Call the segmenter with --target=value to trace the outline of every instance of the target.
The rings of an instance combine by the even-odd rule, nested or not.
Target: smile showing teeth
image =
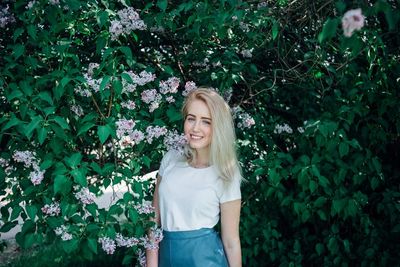
[[[198,140],[202,138],[203,137],[192,135],[191,134],[191,139],[193,139]]]

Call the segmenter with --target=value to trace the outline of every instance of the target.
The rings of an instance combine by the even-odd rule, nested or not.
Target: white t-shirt
[[[159,174],[162,178],[160,183],[158,192],[161,223],[162,228],[167,231],[179,231],[196,230],[202,228],[212,228],[218,223],[220,215],[220,204],[226,202],[239,199],[241,198],[240,185],[240,179],[235,179],[230,183],[224,186],[224,181],[218,177],[216,170],[213,166],[205,168],[195,168],[190,166],[184,157],[172,150],[164,155],[160,165]]]

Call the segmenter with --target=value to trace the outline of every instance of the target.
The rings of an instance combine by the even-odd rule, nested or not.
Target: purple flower
[[[108,254],[113,254],[115,252],[116,246],[115,241],[107,237],[103,237],[98,239],[98,242],[101,243],[102,247],[103,250]]]
[[[364,25],[364,21],[365,19],[360,8],[356,9],[355,9],[347,11],[344,15],[342,19],[342,26],[344,33],[345,37],[351,37],[354,31],[359,30],[361,30]]]

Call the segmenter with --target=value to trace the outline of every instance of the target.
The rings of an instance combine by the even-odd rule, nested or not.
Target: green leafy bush
[[[117,242],[134,245],[126,254],[124,263],[130,263],[145,243],[145,235],[151,210],[146,204],[151,198],[154,182],[141,177],[157,168],[164,150],[180,141],[181,120],[179,111],[183,97],[195,84],[215,86],[230,101],[237,125],[238,147],[244,175],[241,232],[244,266],[345,265],[379,266],[396,264],[400,226],[399,157],[399,45],[399,7],[397,1],[209,1],[156,1],[152,2],[79,0],[25,1],[2,1],[0,44],[1,146],[0,191],[7,204],[1,208],[1,232],[7,232],[16,225],[18,216],[23,218],[24,224],[16,239],[22,247],[45,243],[59,242],[65,251],[91,260],[101,248],[111,253]],[[126,181],[130,190],[106,211],[91,201],[102,189]],[[342,19],[346,11],[359,8],[365,18],[365,24],[350,33],[342,30]],[[349,17],[362,23],[358,14]]]

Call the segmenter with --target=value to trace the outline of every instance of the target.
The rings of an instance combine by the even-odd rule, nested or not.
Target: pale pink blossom
[[[129,137],[136,143],[138,143],[142,141],[142,139],[143,141],[145,137],[143,133],[139,130],[135,130],[129,134]]]
[[[179,154],[183,155],[184,149],[184,147],[187,143],[187,139],[184,134],[180,134],[175,130],[171,131],[169,131],[164,138],[164,144],[167,148],[167,150],[174,150],[178,152]]]
[[[102,247],[103,250],[108,254],[113,254],[115,252],[116,246],[115,241],[110,238],[106,237],[103,237],[98,239],[98,242],[101,243]]]
[[[160,93],[164,94],[169,93],[176,93],[179,86],[180,80],[180,79],[176,77],[172,77],[165,81],[161,81],[159,85]]]
[[[118,233],[117,233],[115,241],[117,246],[120,247],[131,247],[135,246],[139,244],[139,239],[138,239],[134,237],[124,237],[122,234]]]
[[[54,202],[54,203],[44,205],[41,209],[42,212],[47,215],[52,216],[58,216],[61,211],[60,206],[58,202]]]
[[[91,192],[90,192],[88,188],[84,187],[79,191],[74,194],[75,197],[84,204],[89,204],[94,203],[95,199],[95,195]]]
[[[0,10],[0,28],[6,28],[7,25],[16,21],[14,16],[13,14],[9,12],[9,6],[7,5],[6,7]]]
[[[362,14],[362,12],[361,8],[357,8],[359,9],[355,9],[347,11],[344,15],[342,19],[342,26],[344,33],[345,37],[351,37],[354,31],[359,30],[361,30],[364,25],[365,18]]]
[[[81,106],[79,105],[72,105],[70,108],[72,112],[73,112],[79,117],[83,116],[84,114],[84,112]]]
[[[117,126],[116,133],[118,138],[122,138],[122,136],[131,134],[136,124],[132,119],[128,120],[123,118],[124,119],[118,119],[120,120],[116,121],[116,128]]]
[[[136,107],[136,105],[134,101],[130,100],[124,102],[123,103],[122,101],[121,106],[130,110],[134,110]]]
[[[182,93],[183,96],[187,96],[190,92],[196,89],[197,89],[197,87],[195,83],[196,82],[191,81],[187,81],[189,82],[186,82],[185,86],[185,90]]]
[[[158,96],[156,89],[150,89],[146,90],[141,93],[141,97],[142,101],[148,104],[154,101],[155,101]]]
[[[118,11],[117,13],[119,17],[119,20],[115,20],[111,21],[111,26],[110,24],[109,30],[111,37],[112,40],[117,40],[120,35],[125,34],[129,34],[134,30],[145,30],[148,28],[147,27],[143,20],[141,20],[138,13],[131,7],[129,7]]]
[[[152,214],[155,210],[155,209],[150,202],[145,202],[141,204],[138,204],[134,205],[134,207],[140,215],[141,214]]]
[[[146,129],[146,134],[147,132],[146,139],[149,144],[151,144],[153,140],[153,139],[158,138],[167,134],[168,130],[163,126],[164,127],[156,126],[148,126]]]
[[[274,133],[277,134],[285,133],[292,134],[293,132],[292,128],[287,124],[285,123],[282,125],[278,124],[275,126]]]

